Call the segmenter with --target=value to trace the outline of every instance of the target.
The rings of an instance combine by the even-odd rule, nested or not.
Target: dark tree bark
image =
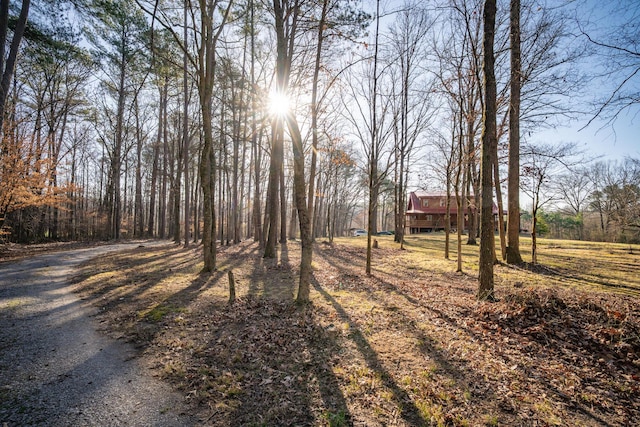
[[[460,101],[460,113],[457,118],[458,122],[458,164],[456,170],[456,175],[454,183],[454,187],[456,196],[457,218],[457,265],[456,272],[462,272],[462,236],[464,228],[464,202],[467,196],[465,191],[466,187],[464,181],[464,143],[463,138],[464,124],[462,107],[463,103]]]
[[[112,154],[111,165],[112,192],[111,197],[112,203],[110,207],[109,214],[110,237],[114,239],[120,239],[120,234],[122,207],[120,189],[121,177],[122,155],[124,132],[124,120],[126,93],[125,88],[127,58],[124,51],[121,52],[119,76],[118,93],[116,124],[114,145]]]
[[[198,50],[198,87],[203,125],[204,140],[199,169],[203,196],[203,257],[204,261],[203,272],[210,272],[216,270],[216,253],[215,226],[216,216],[214,206],[215,183],[213,175],[216,165],[215,152],[213,148],[213,136],[212,119],[213,115],[212,100],[216,63],[216,46],[232,7],[234,1],[229,1],[223,13],[222,22],[215,28],[212,16],[214,11],[219,5],[217,0],[210,2],[199,0],[202,40]]]
[[[279,243],[286,244],[287,234],[287,198],[285,182],[284,163],[284,146],[283,148],[280,159],[278,162],[280,165],[279,177],[280,185],[280,194],[279,192],[280,200],[280,225],[279,229],[280,233]],[[281,123],[281,144],[285,143],[284,142],[284,122]]]
[[[493,270],[494,258],[494,231],[492,213],[493,202],[492,198],[493,192],[492,178],[493,158],[493,148],[496,143],[496,83],[494,67],[495,58],[494,51],[496,0],[485,0],[484,13],[484,38],[483,42],[484,52],[483,73],[484,77],[484,98],[481,167],[481,194],[479,276],[479,284],[477,296],[479,300],[492,300],[494,296],[494,274]]]
[[[520,0],[511,0],[510,9],[510,33],[511,51],[510,55],[511,67],[510,91],[509,126],[509,143],[508,192],[508,204],[506,262],[510,264],[519,264],[523,262],[520,252],[519,244],[520,216],[519,196],[520,190],[520,108],[521,74],[520,29]]]
[[[168,136],[168,117],[167,113],[168,105],[168,98],[165,99],[163,115],[164,114],[163,127],[160,131],[162,132],[162,167],[159,172],[161,181],[158,214],[158,238],[166,238],[167,218],[167,174],[169,166],[168,163],[169,154],[168,143],[169,145]]]
[[[136,158],[135,177],[134,228],[134,236],[139,237],[143,236],[144,232],[144,218],[143,211],[142,188],[142,152],[143,142],[142,131],[139,119],[139,105],[138,98],[136,95],[135,102],[136,136]]]
[[[473,111],[474,106],[470,98],[469,100],[467,123],[467,144],[466,151],[467,161],[465,164],[465,182],[466,186],[465,190],[467,197],[466,201],[468,220],[468,228],[467,245],[477,245],[476,237],[478,230],[478,214],[479,210],[478,201],[479,194],[476,182],[476,174],[477,170],[475,156],[475,119]]]
[[[183,131],[182,135],[183,141],[184,180],[184,192],[185,196],[184,205],[184,248],[188,247],[190,239],[190,182],[189,177],[190,161],[190,152],[189,154],[190,147],[188,111],[189,100],[188,93],[188,59],[186,51],[183,53],[183,90],[184,94],[183,105],[183,119],[182,123]],[[184,18],[183,41],[186,50],[188,45],[188,30],[187,21],[188,13],[187,2],[185,2],[183,10]],[[179,232],[176,236],[179,244]]]
[[[175,162],[175,171],[171,178],[172,184],[171,188],[173,205],[172,210],[173,214],[172,218],[173,222],[172,226],[173,238],[174,243],[179,244],[181,243],[180,212],[181,191],[180,191],[182,176],[183,152],[183,141],[177,139],[174,143],[173,149],[175,161],[172,163],[172,167]]]
[[[26,27],[30,4],[30,0],[23,0],[21,10],[19,15],[11,42],[8,55],[5,57],[5,49],[7,40],[9,16],[9,0],[3,0],[0,4],[0,72],[2,72],[2,77],[0,83],[0,135],[3,131],[2,128],[4,121],[4,112],[7,98],[11,85],[20,44],[24,34]]]
[[[160,100],[159,104],[158,121],[158,131],[156,141],[153,148],[152,174],[151,179],[148,226],[147,233],[150,237],[155,236],[155,213],[156,205],[157,185],[159,169],[159,164],[160,146],[162,142],[162,138],[164,104],[166,103],[167,91],[167,85],[165,84],[159,88],[159,95]]]
[[[500,184],[498,156],[497,137],[492,150],[493,164],[493,173],[498,213],[497,221],[500,243],[501,253],[501,257],[504,261],[506,258],[506,246],[504,216],[503,217],[504,208],[502,198],[502,193]],[[497,256],[494,256],[494,262],[498,262]],[[494,245],[494,255],[495,253],[495,243]]]
[[[281,166],[278,160],[282,158],[282,138],[278,135],[282,135],[282,124],[280,119],[274,119],[272,126],[272,138],[267,195],[266,215],[268,217],[266,242],[263,256],[266,258],[276,258],[276,248],[279,204],[279,177]]]

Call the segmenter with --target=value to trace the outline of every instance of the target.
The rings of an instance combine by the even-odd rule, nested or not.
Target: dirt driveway
[[[54,426],[186,426],[199,424],[197,420],[191,416],[181,397],[139,365],[133,347],[109,338],[97,332],[97,322],[93,317],[96,309],[85,304],[73,293],[68,281],[77,265],[110,252],[136,247],[131,244],[116,244],[40,255],[17,262],[0,264],[0,425],[7,426],[43,425]],[[144,246],[158,243],[146,242]]]

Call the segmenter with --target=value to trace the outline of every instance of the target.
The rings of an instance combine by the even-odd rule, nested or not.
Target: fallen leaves
[[[100,266],[88,266],[79,283],[85,297],[105,308],[101,316],[117,332],[143,346],[145,357],[157,372],[181,390],[200,412],[204,425],[488,425],[603,425],[632,425],[640,423],[640,313],[633,297],[524,286],[498,286],[499,303],[478,303],[474,298],[475,278],[453,273],[441,274],[414,268],[402,260],[402,252],[387,248],[379,249],[389,270],[377,269],[372,276],[363,275],[365,250],[338,244],[317,246],[314,256],[314,288],[311,306],[299,307],[292,302],[299,246],[290,241],[286,255],[278,263],[263,259],[252,242],[220,249],[220,264],[235,271],[238,296],[234,305],[229,307],[225,272],[198,277],[197,254],[170,246],[150,257],[141,249],[121,258],[107,257]],[[91,271],[120,273],[109,280],[91,280]]]

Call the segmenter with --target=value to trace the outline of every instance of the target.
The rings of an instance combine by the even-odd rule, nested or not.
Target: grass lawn
[[[505,264],[496,266],[495,271],[496,284],[509,286],[518,283],[529,286],[541,285],[566,287],[580,290],[611,291],[640,296],[640,245],[545,239],[537,238],[538,266],[525,266],[521,268],[514,268]],[[450,260],[443,260],[445,240],[443,232],[433,234],[407,236],[406,246],[410,253],[406,259],[416,267],[444,273],[455,270],[457,261],[456,242],[452,238]],[[464,270],[469,274],[477,275],[478,246],[466,245],[466,236],[463,236],[462,254]],[[525,262],[531,261],[531,239],[527,237],[520,237],[521,253]],[[496,238],[496,246],[499,254],[499,239]]]
[[[169,244],[164,247],[140,248],[85,265],[74,282],[82,298],[102,308],[100,318],[108,333],[139,345],[143,362],[185,394],[204,425],[451,426],[503,425],[508,426],[556,425],[619,426],[640,425],[640,310],[637,305],[640,288],[640,247],[539,239],[539,266],[495,266],[497,303],[476,302],[477,247],[463,245],[464,273],[456,273],[456,253],[452,249],[450,261],[443,258],[444,236],[437,233],[407,237],[406,250],[400,251],[392,236],[377,237],[381,248],[374,250],[373,275],[364,274],[366,238],[341,238],[330,244],[319,240],[314,250],[312,305],[300,308],[292,303],[296,291],[299,244],[293,241],[279,248],[279,260],[265,260],[254,242],[219,248],[219,272],[201,276],[201,248],[186,249]],[[231,307],[228,303],[227,269],[235,272],[237,300]],[[530,257],[527,238],[522,239],[523,257]]]

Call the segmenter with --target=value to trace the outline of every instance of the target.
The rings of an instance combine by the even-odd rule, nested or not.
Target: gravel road
[[[73,292],[68,282],[78,264],[107,253],[133,247],[131,244],[119,244],[39,255],[19,262],[0,265],[0,427],[39,425],[54,426],[187,426],[199,424],[190,414],[182,398],[138,363],[135,350],[128,344],[108,338],[97,331],[97,323],[93,316],[95,309],[82,302]]]

